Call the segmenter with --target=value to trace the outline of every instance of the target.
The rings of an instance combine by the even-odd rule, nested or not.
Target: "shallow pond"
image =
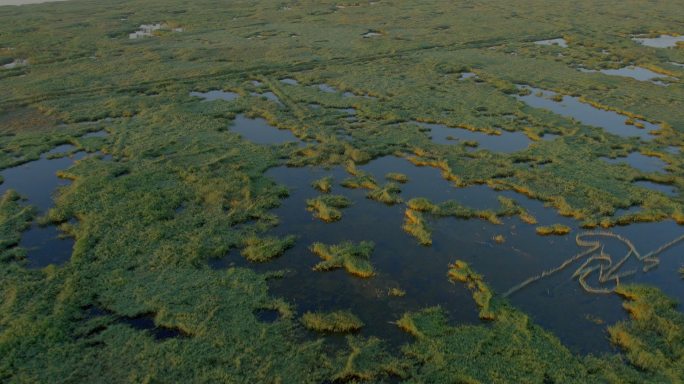
[[[636,66],[628,66],[617,69],[605,69],[598,71],[593,70],[581,69],[582,72],[590,73],[599,72],[607,75],[627,77],[640,81],[647,81],[658,85],[665,86],[670,84],[659,80],[664,79],[672,79],[671,77],[652,71],[648,69]]]
[[[677,188],[671,185],[666,184],[662,184],[649,181],[638,181],[633,183],[642,187],[650,189],[655,191],[660,192],[668,196],[677,196],[679,192]]]
[[[545,40],[535,41],[534,44],[541,45],[554,45],[566,48],[568,47],[567,42],[564,38],[555,38],[553,39],[549,39]]]
[[[230,128],[231,131],[239,134],[245,138],[245,139],[257,144],[282,144],[288,142],[299,142],[299,140],[291,131],[279,129],[268,124],[266,120],[262,118],[249,118],[242,114],[241,114],[236,116],[236,117]]]
[[[284,79],[280,79],[280,83],[281,82],[285,84],[292,85],[297,85],[299,84],[298,81],[292,78],[282,78]]]
[[[223,100],[230,101],[236,99],[240,95],[234,92],[219,90],[212,90],[207,92],[190,92],[190,97],[198,97],[203,99],[203,101]]]
[[[27,203],[37,207],[39,215],[45,213],[53,204],[53,195],[58,188],[69,184],[70,180],[62,179],[57,176],[56,172],[69,168],[75,161],[85,157],[84,153],[80,152],[68,157],[49,159],[48,155],[73,151],[74,147],[70,145],[61,145],[42,155],[40,159],[15,167],[0,171],[4,181],[0,186],[0,195],[4,194],[8,189],[13,189],[27,199]],[[63,238],[61,232],[54,226],[40,227],[34,223],[30,228],[22,234],[19,246],[27,250],[28,268],[41,268],[51,264],[59,265],[69,260],[71,255],[74,242],[73,238]]]
[[[638,152],[633,152],[625,157],[619,157],[614,159],[608,158],[602,158],[602,160],[612,164],[617,164],[622,163],[627,164],[634,168],[638,169],[643,172],[657,172],[664,173],[667,165],[664,161],[659,158],[644,155]]]
[[[523,132],[516,132],[500,131],[501,135],[490,135],[482,132],[472,131],[460,128],[453,128],[443,125],[418,122],[411,122],[429,129],[431,138],[433,142],[441,144],[456,144],[466,142],[478,142],[476,149],[483,149],[495,152],[510,153],[523,150],[528,147],[531,141]]]
[[[560,115],[573,118],[583,124],[602,128],[611,133],[619,136],[628,137],[638,137],[645,140],[650,140],[655,137],[649,133],[660,128],[656,125],[645,121],[635,121],[644,125],[644,128],[626,124],[628,118],[625,116],[613,111],[609,111],[597,108],[589,104],[581,102],[578,97],[563,95],[561,101],[555,101],[551,98],[557,97],[557,93],[550,91],[527,86],[519,86],[519,88],[531,90],[529,94],[524,96],[517,95],[516,97],[528,105],[535,108],[543,108]]]
[[[678,42],[684,42],[684,36],[675,36],[662,34],[658,37],[654,38],[635,37],[631,39],[643,45],[651,47],[660,48],[665,48],[676,47]]]
[[[460,72],[459,80],[465,80],[473,78],[478,78],[477,74],[472,72],[462,72],[461,74]]]
[[[498,209],[498,195],[513,198],[537,218],[539,225],[566,224],[573,228],[572,235],[543,237],[536,234],[535,225],[525,224],[518,217],[503,218],[504,225],[495,225],[479,219],[429,218],[433,233],[433,246],[424,247],[402,230],[405,205],[388,206],[366,198],[367,191],[347,189],[338,184],[349,176],[343,169],[297,168],[278,167],[268,171],[267,176],[290,189],[291,195],[274,211],[282,222],[270,233],[281,236],[292,234],[299,236],[295,246],[278,259],[264,264],[247,263],[235,250],[214,264],[214,268],[230,265],[247,266],[262,271],[286,269],[290,271],[285,278],[271,281],[271,292],[296,304],[299,314],[306,311],[350,309],[366,323],[360,334],[384,337],[396,346],[410,339],[393,324],[405,311],[413,311],[438,304],[446,309],[452,324],[480,323],[475,305],[469,293],[462,284],[451,284],[447,278],[448,265],[458,259],[469,262],[497,292],[502,293],[528,278],[558,265],[581,250],[573,236],[581,231],[574,220],[560,216],[542,203],[510,191],[498,192],[484,186],[457,188],[441,177],[439,170],[428,167],[416,167],[405,159],[391,156],[374,160],[358,168],[376,177],[378,184],[384,184],[388,172],[403,172],[410,180],[401,186],[401,196],[405,201],[413,197],[426,197],[437,203],[453,199],[473,208]],[[616,295],[588,294],[571,275],[580,263],[531,285],[510,296],[511,302],[531,315],[536,322],[555,333],[573,350],[584,353],[610,351],[605,326],[627,317]],[[342,269],[328,272],[313,271],[312,267],[321,260],[307,248],[314,242],[333,244],[347,240],[357,242],[369,240],[376,244],[370,260],[377,275],[367,279],[352,276]],[[344,195],[353,201],[353,205],[342,210],[342,220],[330,224],[316,219],[306,209],[306,200],[321,195],[310,186],[313,180],[332,175],[334,181],[332,193]],[[676,297],[684,297],[678,271],[684,247],[678,246],[662,254],[662,265],[648,273],[638,273],[628,281],[651,281]],[[633,227],[616,227],[615,232],[628,236],[643,253],[682,234],[683,229],[670,221]],[[606,252],[622,256],[621,243],[606,241]],[[402,298],[388,295],[390,288],[400,288],[407,293]],[[502,244],[493,240],[494,235],[503,235],[506,240]]]

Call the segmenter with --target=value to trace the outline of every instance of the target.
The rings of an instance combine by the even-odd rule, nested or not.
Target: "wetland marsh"
[[[323,2],[69,1],[0,8],[0,357],[0,382],[247,382],[672,383],[684,381],[684,157],[684,106],[682,20],[684,8],[676,2],[625,2],[459,1],[327,3]]]

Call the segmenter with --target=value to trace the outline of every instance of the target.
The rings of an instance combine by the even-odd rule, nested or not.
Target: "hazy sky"
[[[0,0],[0,6],[5,5],[14,5],[31,4],[48,2],[57,1],[66,1],[64,0]]]

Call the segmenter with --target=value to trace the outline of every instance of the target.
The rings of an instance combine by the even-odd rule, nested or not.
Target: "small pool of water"
[[[459,80],[463,81],[464,80],[476,78],[478,78],[477,74],[472,72],[461,72],[460,75]]]
[[[639,128],[633,125],[626,125],[627,117],[612,111],[603,110],[582,102],[576,97],[564,95],[560,102],[551,99],[558,95],[555,92],[527,86],[518,86],[522,89],[530,89],[530,94],[523,96],[518,95],[515,97],[528,105],[535,108],[543,108],[560,115],[573,118],[583,124],[602,128],[613,134],[624,137],[638,137],[645,140],[650,140],[655,137],[649,133],[659,129],[657,125],[644,121],[635,121],[644,125],[644,128]]]
[[[555,38],[553,39],[549,39],[545,40],[535,41],[534,44],[541,45],[554,45],[566,48],[568,47],[567,42],[564,38]]]
[[[285,84],[292,85],[298,85],[299,83],[298,81],[292,78],[284,78],[279,81]]]
[[[605,69],[598,71],[607,75],[627,77],[632,78],[639,81],[645,81],[653,83],[659,85],[668,85],[664,82],[658,80],[661,79],[670,79],[670,77],[662,74],[660,74],[645,68],[634,66],[629,66],[618,69]],[[585,70],[583,72],[595,72],[597,71]]]
[[[661,34],[659,37],[653,38],[635,37],[631,39],[643,45],[651,47],[660,48],[667,48],[676,47],[678,42],[684,42],[684,36],[676,36]]]
[[[261,93],[251,92],[250,95],[252,96],[261,97],[273,102],[279,105],[279,106],[283,106],[284,105],[278,97],[274,93],[270,91],[268,91]]]
[[[624,163],[643,172],[651,173],[652,172],[666,173],[665,168],[668,165],[664,161],[656,157],[646,156],[638,152],[632,152],[626,157],[619,157],[614,159],[608,158],[601,158],[602,160],[612,164]]]
[[[69,168],[75,161],[84,157],[86,153],[80,152],[68,157],[48,159],[49,154],[69,152],[76,148],[71,145],[61,145],[42,155],[40,159],[15,167],[0,171],[4,181],[0,186],[0,195],[4,194],[8,189],[13,189],[26,198],[28,204],[36,206],[39,215],[46,213],[49,208],[53,206],[53,195],[58,188],[70,184],[70,180],[62,179],[57,176],[57,172]],[[60,265],[69,260],[71,256],[74,243],[73,238],[64,238],[58,228],[52,225],[42,227],[35,224],[22,234],[19,246],[27,250],[28,268],[42,268],[51,264]]]
[[[495,152],[510,153],[523,150],[528,147],[531,141],[523,132],[516,132],[500,131],[501,135],[492,135],[460,128],[451,128],[446,125],[417,122],[413,123],[430,129],[430,135],[433,142],[441,144],[456,144],[468,141],[474,141],[479,144],[475,149],[483,149]]]
[[[363,34],[362,35],[363,38],[369,38],[382,36],[382,33],[377,32],[373,31],[369,31]]]
[[[51,264],[58,265],[62,265],[70,259],[75,241],[70,237],[64,237],[64,235],[56,226],[52,225],[42,227],[34,224],[31,228],[23,233],[20,241],[19,246],[27,250],[28,268],[42,268]]]
[[[48,155],[57,153],[61,153],[71,151],[74,147],[70,145],[63,145],[55,148],[47,153],[42,155],[40,159],[11,168],[0,171],[0,174],[4,180],[0,187],[0,195],[4,194],[8,189],[14,189],[21,195],[28,199],[28,203],[36,206],[40,213],[45,213],[53,204],[53,193],[58,187],[70,184],[70,180],[62,179],[55,174],[59,171],[69,168],[75,161],[85,157],[85,153],[80,152],[69,157],[65,157],[54,159],[47,159]]]
[[[633,184],[656,191],[660,192],[668,196],[676,196],[679,194],[678,190],[675,186],[671,185],[657,183],[649,181],[638,181]]]
[[[236,99],[240,95],[234,92],[219,90],[212,90],[207,92],[190,92],[190,97],[197,97],[201,98],[205,101],[223,100],[230,101]]]
[[[92,138],[94,137],[103,138],[108,136],[108,132],[105,130],[99,130],[101,131],[89,132],[82,136],[84,138]]]
[[[28,61],[24,59],[15,59],[15,60],[9,63],[2,65],[3,68],[7,69],[11,69],[27,65],[28,63]]]
[[[251,119],[242,114],[236,116],[236,117],[230,128],[231,131],[242,135],[245,139],[258,144],[282,144],[288,142],[299,142],[299,140],[291,131],[279,129],[268,124],[266,120],[262,118]]]
[[[144,24],[140,25],[139,30],[129,34],[129,39],[137,39],[147,37],[151,37],[154,31],[160,30],[162,28],[162,24],[158,23],[156,24]]]

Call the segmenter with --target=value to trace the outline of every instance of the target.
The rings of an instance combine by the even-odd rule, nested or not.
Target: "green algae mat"
[[[162,382],[328,383],[335,382],[485,383],[675,383],[684,381],[684,318],[679,301],[684,299],[684,36],[684,3],[677,1],[389,1],[335,2],[287,1],[71,0],[0,8],[0,383]]]

